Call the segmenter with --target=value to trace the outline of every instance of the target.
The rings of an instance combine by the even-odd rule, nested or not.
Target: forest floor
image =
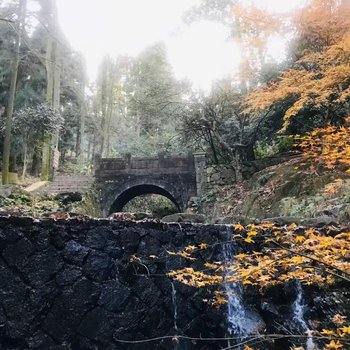
[[[78,216],[84,216],[101,217],[98,206],[95,202],[95,196],[93,192],[83,194],[77,193],[48,194],[44,193],[31,193],[24,190],[24,189],[28,183],[24,185],[14,185],[0,186],[0,216],[20,216],[43,217],[64,218]]]

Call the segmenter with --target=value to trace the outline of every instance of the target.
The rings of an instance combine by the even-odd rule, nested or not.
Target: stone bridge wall
[[[173,174],[192,173],[195,171],[194,166],[194,161],[192,156],[184,157],[186,156],[181,156],[165,157],[160,155],[157,157],[138,157],[116,158],[97,158],[95,164],[95,176],[99,178],[112,177],[116,175],[133,175],[163,174]]]
[[[108,216],[111,212],[120,211],[125,204],[125,200],[131,200],[134,196],[151,193],[165,196],[172,200],[180,212],[186,209],[189,198],[201,194],[202,177],[205,161],[204,155],[186,156],[178,156],[166,157],[161,154],[154,158],[136,158],[132,157],[122,158],[95,158],[95,179],[101,195],[101,208],[104,216]]]
[[[168,257],[165,250],[176,249],[185,245],[199,243],[204,240],[219,241],[225,233],[225,227],[208,226],[204,227],[188,225],[181,227],[177,224],[120,222],[105,220],[86,220],[54,221],[50,219],[34,222],[30,218],[0,219],[0,349],[143,349],[173,349],[172,339],[168,339],[144,344],[123,344],[117,340],[139,340],[181,333],[190,336],[221,337],[225,335],[225,312],[214,309],[203,302],[203,292],[175,283],[176,295],[172,295],[172,285],[165,272],[187,263],[178,257]],[[196,344],[182,340],[179,349],[219,349],[219,342],[200,342]],[[133,254],[142,258],[140,264],[134,265],[129,262]],[[174,330],[174,300],[176,300],[178,330]],[[154,259],[150,255],[159,256]]]
[[[202,300],[209,297],[205,289],[193,289],[170,281],[166,274],[170,270],[185,267],[188,263],[182,257],[166,255],[166,250],[177,250],[204,242],[211,247],[200,252],[196,264],[202,266],[200,260],[218,260],[222,258],[222,243],[227,241],[232,232],[225,226],[214,225],[168,224],[153,222],[123,222],[104,220],[57,220],[47,219],[40,221],[27,218],[0,218],[0,350],[42,349],[65,350],[217,350],[229,347],[228,341],[210,340],[172,339],[174,335],[198,338],[221,338],[227,336],[226,305],[219,309],[210,306]],[[293,284],[289,283],[284,287],[273,287],[266,290],[264,295],[260,296],[257,289],[249,286],[244,289],[243,298],[247,322],[252,322],[252,315],[261,324],[266,326],[266,333],[290,332],[296,334],[304,334],[293,313],[296,294]],[[312,320],[331,320],[336,313],[346,315],[349,311],[348,299],[350,291],[345,287],[336,291],[330,287],[325,290],[305,286],[303,299],[305,323]],[[261,350],[289,350],[292,346],[288,339],[282,338],[269,343],[258,343]],[[131,342],[144,340],[167,336],[167,338],[136,344]],[[301,339],[297,346],[305,345],[306,339]],[[135,265],[130,261],[136,255]]]

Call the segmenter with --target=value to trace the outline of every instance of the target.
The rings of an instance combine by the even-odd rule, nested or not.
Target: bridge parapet
[[[132,175],[136,175],[143,174],[141,175],[154,174],[175,174],[194,173],[195,169],[194,156],[177,156],[167,157],[159,154],[158,157],[136,157],[114,158],[97,158],[95,164],[95,176],[99,178],[125,174]]]

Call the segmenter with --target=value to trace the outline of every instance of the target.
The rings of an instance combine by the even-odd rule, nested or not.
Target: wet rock
[[[92,279],[98,281],[103,281],[110,277],[113,269],[114,265],[112,260],[107,254],[95,251],[92,251],[89,255],[83,267],[83,274]]]
[[[273,304],[266,301],[264,301],[263,303],[262,301],[261,307],[263,311],[269,313],[273,315],[278,315],[279,313],[279,312],[276,306]]]
[[[71,203],[78,202],[82,201],[83,197],[81,193],[77,192],[67,192],[65,193],[60,193],[56,195],[55,199],[61,201],[63,205],[66,205]]]
[[[206,219],[206,216],[202,214],[179,213],[178,213],[176,214],[174,214],[166,216],[162,218],[162,221],[168,223],[180,222],[197,223],[204,223]]]
[[[56,344],[53,340],[53,339],[43,332],[42,331],[38,331],[29,339],[28,344],[29,348],[32,349],[41,349],[50,348],[56,345]]]
[[[68,265],[61,271],[56,275],[56,283],[61,287],[73,284],[76,281],[82,276],[82,272],[81,269],[73,266]]]
[[[152,219],[153,217],[152,215],[144,212],[134,212],[133,214],[132,212],[134,219],[134,220],[138,221],[146,219]]]
[[[61,343],[69,339],[71,335],[76,333],[79,325],[84,314],[94,306],[97,300],[99,291],[97,285],[84,278],[74,284],[73,288],[65,290],[54,302],[43,323],[43,330],[53,338],[57,342]]]
[[[262,332],[266,327],[266,325],[264,321],[257,311],[246,307],[245,312],[245,326],[244,324],[245,329],[248,334],[258,334]]]
[[[96,249],[101,249],[106,245],[108,236],[109,234],[109,229],[105,227],[98,227],[93,229],[92,229],[87,232],[86,240],[86,244],[91,248]]]
[[[121,239],[121,243],[122,249],[123,249],[128,252],[135,252],[140,242],[140,235],[136,232],[133,230],[129,230],[127,234],[122,235]]]
[[[89,249],[83,246],[77,242],[73,240],[70,240],[66,245],[64,249],[63,254],[64,257],[68,262],[82,266],[84,261],[87,256],[89,252]]]
[[[6,328],[7,318],[4,310],[0,305],[0,339],[4,337],[5,337],[6,333]]]
[[[85,315],[78,329],[79,334],[93,340],[100,342],[104,344],[111,342],[114,331],[117,324],[117,319],[115,315],[100,307],[96,307]]]
[[[31,257],[26,265],[23,269],[23,271],[26,276],[31,282],[32,286],[40,286],[46,283],[54,278],[56,273],[61,269],[64,263],[59,254],[53,247],[49,247],[49,248],[42,252],[38,252]]]
[[[100,296],[97,304],[109,311],[115,312],[123,310],[125,308],[125,304],[129,297],[131,293],[130,289],[123,285],[117,280],[112,280],[114,281],[109,281],[103,284]]]
[[[0,348],[6,350],[38,349],[135,350],[166,350],[173,347],[171,339],[139,344],[121,344],[118,339],[130,340],[145,339],[178,333],[191,336],[222,337],[227,336],[226,304],[221,309],[215,308],[202,300],[211,297],[216,287],[199,289],[171,281],[165,274],[171,270],[186,267],[201,267],[205,260],[217,261],[222,258],[222,244],[232,232],[226,226],[179,223],[167,224],[163,223],[101,220],[78,221],[65,220],[47,225],[40,222],[28,227],[15,227],[7,222],[0,224]],[[263,299],[255,288],[242,288],[242,299],[248,331],[252,333],[263,332],[265,328],[269,333],[291,331],[302,333],[300,325],[293,321],[293,306],[297,296],[295,285],[288,282],[284,287],[276,286],[266,288]],[[349,314],[349,292],[347,287],[338,285],[326,288],[303,287],[304,318],[309,328],[316,329],[318,320],[331,320],[335,313]],[[165,250],[178,251],[189,245],[198,245],[206,242],[210,248],[196,252],[196,261],[190,262],[182,257],[167,255]],[[227,347],[227,343],[180,341],[178,347],[184,350],[209,350]],[[275,350],[292,348],[292,342],[284,339],[273,344],[258,344],[263,350]]]
[[[15,266],[19,269],[23,268],[26,264],[28,261],[28,257],[33,253],[34,249],[33,244],[26,238],[21,239],[21,240],[14,244],[10,244],[5,248],[3,252],[3,256],[7,263],[11,266]]]

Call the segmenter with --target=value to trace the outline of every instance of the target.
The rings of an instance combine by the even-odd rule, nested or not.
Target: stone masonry
[[[194,267],[201,267],[204,261],[219,261],[222,257],[222,244],[233,237],[230,227],[221,225],[169,224],[151,221],[140,222],[112,221],[105,219],[79,219],[63,220],[2,217],[0,221],[0,350],[42,349],[65,350],[103,350],[219,350],[229,346],[229,341],[208,339],[227,337],[227,307],[215,308],[204,301],[210,294],[208,289],[195,289],[171,281],[166,274],[171,270],[189,266],[189,262],[178,256],[167,255],[166,250],[177,251],[189,245],[209,244],[209,248],[198,252]],[[287,329],[290,334],[303,334],[303,330],[293,316],[293,306],[296,299],[296,292],[292,282],[281,287],[275,286],[268,289],[260,296],[257,288],[246,286],[242,294],[247,320],[255,319],[267,333],[283,333]],[[350,312],[348,303],[349,291],[346,285],[324,289],[312,287],[305,287],[303,300],[305,312],[303,316],[311,329],[313,320],[331,320],[336,313],[345,315]],[[279,350],[290,349],[293,345],[286,337],[269,343],[259,344],[260,349]],[[260,247],[236,246],[239,251]],[[304,345],[302,338],[298,346]]]

